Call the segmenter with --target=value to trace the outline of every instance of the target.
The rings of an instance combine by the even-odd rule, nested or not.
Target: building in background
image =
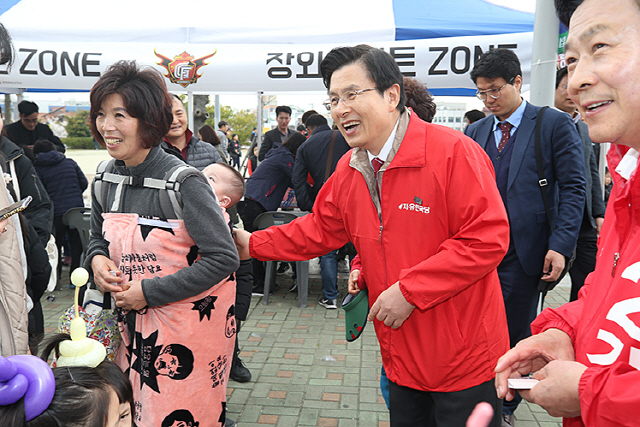
[[[433,123],[449,127],[456,130],[463,131],[465,123],[464,119],[464,115],[467,110],[467,103],[436,102],[437,106],[436,115],[434,116]]]

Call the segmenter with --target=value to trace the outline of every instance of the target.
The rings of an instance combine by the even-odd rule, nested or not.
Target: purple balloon
[[[37,357],[29,355],[16,355],[5,358],[15,366],[17,373],[16,377],[22,376],[26,378],[28,386],[24,395],[25,416],[27,421],[31,420],[44,412],[51,402],[55,392],[55,381],[53,373],[50,367],[44,361]],[[18,387],[10,388],[15,394]],[[1,394],[4,389],[0,389]]]
[[[8,381],[12,378],[17,374],[17,368],[7,359],[3,357],[0,357],[0,382],[4,382]]]
[[[25,375],[17,374],[8,381],[4,382],[0,384],[0,406],[4,406],[13,404],[19,400],[23,396],[24,396],[28,388],[28,381]]]

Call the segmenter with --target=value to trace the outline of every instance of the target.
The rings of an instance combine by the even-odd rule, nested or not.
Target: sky
[[[288,94],[286,93],[277,94],[277,104],[296,106],[304,111],[312,108],[321,113],[327,112],[321,104],[326,98],[326,94],[315,92]],[[46,111],[49,104],[61,105],[66,101],[84,103],[89,101],[89,93],[59,93],[51,94],[26,92],[24,98],[41,104],[41,111]],[[220,105],[228,105],[237,110],[244,109],[254,110],[257,106],[257,95],[244,93],[225,93],[220,96]],[[534,13],[535,11],[536,0],[486,0],[484,1],[517,10]],[[465,97],[436,97],[436,102],[463,102],[467,104],[467,109],[482,109],[483,103],[475,98]],[[214,102],[213,95],[210,102]],[[528,94],[524,93],[525,99]]]

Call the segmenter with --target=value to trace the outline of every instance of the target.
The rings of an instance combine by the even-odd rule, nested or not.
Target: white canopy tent
[[[521,60],[526,91],[530,80],[534,15],[497,5],[487,0],[326,0],[320,3],[305,1],[285,6],[259,0],[246,0],[242,2],[184,0],[178,3],[167,0],[114,0],[105,4],[83,0],[0,0],[0,20],[12,34],[17,52],[17,61],[9,72],[0,70],[0,93],[19,93],[26,91],[88,91],[108,65],[120,59],[133,59],[156,68],[167,76],[170,91],[191,93],[325,91],[317,69],[322,56],[335,46],[366,43],[383,48],[393,54],[404,74],[417,77],[426,83],[434,95],[473,95],[475,89],[468,74],[479,54],[492,47],[507,47],[515,50]],[[553,0],[537,0],[550,4]]]
[[[318,65],[323,55],[335,46],[367,43],[387,49],[395,56],[404,73],[421,78],[437,95],[470,95],[475,91],[467,74],[477,55],[493,46],[503,46],[515,49],[523,62],[525,73],[529,73],[533,34],[533,14],[513,10],[480,0],[327,0],[320,3],[304,1],[287,8],[267,2],[251,0],[240,3],[218,1],[208,2],[185,0],[179,3],[167,0],[144,1],[114,0],[104,5],[84,0],[49,1],[45,0],[0,0],[0,20],[14,37],[19,59],[9,73],[0,74],[0,90],[88,90],[107,66],[120,59],[135,59],[170,74],[163,65],[169,66],[177,74],[169,86],[171,90],[187,90],[196,92],[259,91],[270,92],[324,90],[318,74]]]

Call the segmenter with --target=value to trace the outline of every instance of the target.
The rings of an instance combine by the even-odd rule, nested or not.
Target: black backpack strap
[[[538,177],[539,179],[538,183],[540,187],[546,214],[548,224],[551,232],[553,228],[550,212],[548,193],[548,182],[544,176],[544,171],[542,155],[541,140],[541,129],[543,116],[548,107],[546,106],[540,109],[537,116],[535,131],[535,153]]]
[[[107,205],[107,200],[108,186],[104,186],[105,175],[113,175],[112,172],[113,172],[115,159],[101,161],[97,168],[94,180],[94,194],[96,195],[96,199],[100,202],[104,212]],[[111,180],[106,182],[112,182]]]
[[[167,191],[160,191],[160,202],[163,214],[168,219],[182,219],[182,200],[180,192],[181,185],[187,177],[193,176],[202,174],[197,169],[188,165],[184,164],[173,167],[165,174],[165,178],[162,182],[162,188]]]
[[[185,164],[176,166],[169,170],[165,175],[164,179],[144,178],[133,176],[124,176],[113,173],[114,167],[114,160],[100,162],[96,172],[94,187],[94,191],[103,208],[103,212],[117,212],[120,207],[120,202],[124,186],[129,186],[150,188],[161,190],[159,194],[162,213],[166,219],[182,219],[182,201],[180,193],[180,187],[182,183],[187,177],[200,174],[197,169]],[[110,208],[106,209],[107,205],[108,186],[103,183],[116,184],[116,191],[114,200]]]
[[[126,176],[113,173],[114,167],[114,160],[109,161],[104,161],[100,163],[97,169],[94,188],[95,193],[105,212],[117,212],[120,207],[120,203],[124,186],[134,186],[159,189],[159,190],[166,189],[165,180],[149,178],[143,178],[135,176]],[[105,209],[107,205],[108,186],[104,185],[104,183],[116,184],[116,191],[114,201],[109,209]]]

